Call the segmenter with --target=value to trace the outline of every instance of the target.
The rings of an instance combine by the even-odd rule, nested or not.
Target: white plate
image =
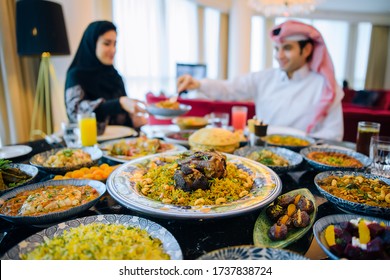
[[[0,158],[7,159],[13,158],[28,154],[29,153],[33,150],[32,149],[30,146],[22,145],[15,145],[13,146],[5,146],[1,148],[0,149]]]
[[[112,139],[128,137],[137,135],[137,132],[132,128],[124,126],[114,125],[110,125],[105,128],[104,134],[97,137],[97,140],[100,141],[112,140]]]

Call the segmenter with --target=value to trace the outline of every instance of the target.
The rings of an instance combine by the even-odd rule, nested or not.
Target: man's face
[[[96,45],[96,55],[100,62],[105,65],[113,65],[115,53],[116,53],[116,33],[114,30],[110,30],[98,37],[98,39]]]
[[[301,49],[297,41],[286,41],[280,44],[276,43],[274,47],[275,51],[275,57],[279,64],[281,69],[285,71],[291,79],[293,72],[297,70],[303,66],[306,62],[307,58],[311,53],[312,49],[312,44],[307,44],[301,51]]]

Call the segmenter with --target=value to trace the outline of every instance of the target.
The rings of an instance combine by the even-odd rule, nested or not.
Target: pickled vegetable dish
[[[14,167],[11,167],[11,161],[2,159],[0,159],[0,191],[10,189],[22,184],[31,179],[32,177],[19,169]]]
[[[390,259],[390,227],[385,225],[383,222],[370,221],[361,218],[348,221],[328,225],[322,233],[330,251],[338,257],[340,258],[355,259]]]

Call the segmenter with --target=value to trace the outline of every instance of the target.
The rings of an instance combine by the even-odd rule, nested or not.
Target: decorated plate
[[[314,206],[314,211],[310,215],[310,221],[309,225],[303,228],[295,228],[289,229],[287,235],[286,239],[273,241],[268,237],[268,232],[271,227],[275,222],[271,221],[267,216],[266,211],[267,208],[264,208],[257,219],[254,227],[253,238],[255,246],[260,246],[276,248],[282,248],[287,246],[296,241],[305,235],[311,228],[314,223],[317,212],[317,207],[315,203],[315,198],[307,188],[303,188],[301,189],[297,189],[282,195],[283,196],[285,195],[294,196],[298,194],[302,195],[313,202]]]
[[[338,214],[334,215],[326,216],[320,219],[314,224],[313,228],[313,232],[316,240],[319,245],[326,254],[332,259],[336,260],[340,259],[335,253],[331,251],[325,239],[325,230],[329,225],[334,224],[332,225],[350,221],[353,219],[357,219],[362,218],[369,221],[374,221],[378,223],[382,222],[390,228],[390,221],[382,219],[377,218],[358,215],[350,214]]]
[[[116,162],[125,163],[137,158],[154,154],[171,151],[184,151],[188,149],[178,144],[168,143],[158,139],[152,139],[144,137],[138,137],[136,138],[128,138],[117,140],[109,141],[105,142],[99,146],[103,151],[103,157]],[[115,146],[122,150],[123,153],[129,155],[118,155],[113,153],[112,151]],[[120,145],[124,145],[120,147]],[[128,150],[128,152],[125,151]]]
[[[157,107],[153,104],[149,104],[146,108],[147,112],[157,118],[162,119],[171,119],[181,115],[185,114],[190,111],[192,107],[190,105],[180,104],[179,105],[179,109],[175,109],[161,108]]]
[[[51,156],[62,150],[79,150],[76,148],[64,148],[54,149],[34,155],[30,160],[30,164],[39,168],[49,173],[58,174],[64,174],[69,171],[77,170],[83,167],[89,167],[95,165],[98,161],[103,155],[103,152],[99,148],[93,147],[86,147],[80,148],[91,156],[91,160],[89,162],[81,164],[71,164],[67,166],[63,167],[52,167],[44,166],[44,164],[49,158]]]
[[[161,239],[164,251],[169,255],[172,260],[179,260],[183,259],[180,247],[174,236],[170,232],[160,225],[147,219],[135,216],[127,215],[119,215],[109,214],[107,215],[99,215],[80,218],[64,222],[48,228],[29,237],[12,248],[3,256],[3,259],[21,259],[21,255],[28,253],[47,240],[60,235],[66,230],[79,227],[81,225],[88,225],[94,223],[114,224],[130,226],[146,230],[151,237]]]
[[[374,180],[377,179],[387,185],[388,193],[390,188],[390,179],[383,177],[377,175],[359,172],[347,171],[328,171],[317,174],[314,179],[314,183],[319,191],[325,198],[343,211],[349,213],[356,213],[365,215],[380,216],[385,218],[390,216],[390,203],[386,204],[387,206],[374,206],[366,204],[363,201],[366,195],[368,196],[368,189],[360,189],[363,187],[358,184],[352,183],[349,185],[346,184],[344,188],[346,192],[351,191],[355,192],[356,191],[360,201],[360,203],[353,201],[347,200],[329,192],[326,187],[322,189],[320,182],[321,181],[331,176],[342,177],[345,175],[357,177],[358,176]],[[371,188],[370,194],[374,199],[370,202],[374,203],[375,197],[381,195]],[[385,205],[386,200],[379,200]],[[351,199],[355,196],[351,194]]]
[[[341,148],[314,147],[313,147],[309,147],[301,150],[300,153],[310,165],[319,170],[325,171],[336,170],[354,170],[356,171],[365,169],[371,164],[372,160],[368,157],[360,153],[358,153],[352,150],[348,150]],[[353,167],[353,164],[359,164],[359,167]],[[318,158],[313,158],[314,152]],[[320,156],[324,157],[323,159],[319,160]]]
[[[16,188],[7,192],[0,197],[0,206],[9,199],[10,199],[23,192],[49,186],[58,186],[67,185],[80,186],[89,185],[98,192],[98,196],[92,200],[88,201],[88,202],[62,211],[56,212],[52,212],[45,214],[34,216],[13,216],[4,214],[0,214],[0,217],[11,222],[19,224],[32,225],[45,225],[61,221],[68,218],[76,215],[90,208],[97,203],[100,197],[105,193],[106,189],[105,184],[99,181],[91,180],[70,179],[68,180],[53,180],[42,182],[37,183]]]
[[[314,144],[315,140],[312,138],[307,136],[303,136],[284,134],[270,134],[261,138],[266,144],[268,146],[273,146],[286,148],[295,151],[299,151],[303,148],[307,147]]]
[[[270,162],[270,157],[267,157],[263,160],[258,161],[267,166],[273,170],[278,173],[283,173],[291,171],[298,167],[302,163],[303,159],[301,155],[290,150],[284,148],[272,147],[264,147],[254,146],[250,147],[246,146],[235,151],[234,154],[245,157],[248,157],[250,154],[263,151],[269,151],[279,156],[288,161],[288,165],[286,166],[276,165],[272,162]]]
[[[197,130],[180,130],[182,131],[174,132],[169,132],[165,134],[163,138],[164,140],[165,141],[169,143],[178,144],[187,147],[189,147],[189,144],[188,139],[190,135],[196,131]]]
[[[235,216],[260,208],[270,203],[280,194],[282,187],[280,178],[269,168],[261,164],[245,158],[229,154],[225,154],[228,162],[233,163],[238,169],[242,169],[255,180],[248,194],[241,198],[234,201],[218,205],[213,205],[181,206],[165,203],[149,198],[140,192],[137,187],[137,178],[148,170],[148,165],[153,160],[159,159],[162,157],[178,158],[183,152],[169,152],[136,159],[125,164],[116,169],[110,176],[107,181],[108,190],[111,196],[122,205],[127,208],[153,216],[165,218],[186,219],[206,219]]]
[[[18,169],[27,175],[31,177],[27,179],[19,182],[17,180],[16,183],[14,186],[8,186],[8,188],[1,190],[0,189],[0,193],[2,193],[8,191],[17,187],[20,187],[25,185],[30,184],[34,182],[36,177],[37,176],[39,171],[37,167],[31,165],[18,163],[11,163],[8,165],[12,168],[14,168]],[[3,181],[4,179],[4,173],[3,176]]]
[[[309,260],[303,256],[293,252],[286,250],[282,249],[266,248],[247,245],[240,246],[236,246],[228,247],[212,251],[198,258],[198,260]]]

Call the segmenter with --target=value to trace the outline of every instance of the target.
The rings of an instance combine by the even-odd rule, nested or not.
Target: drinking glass
[[[62,121],[61,126],[63,133],[63,138],[67,147],[72,148],[77,148],[81,146],[80,139],[80,133],[79,128],[77,123],[71,123],[63,122]]]
[[[84,146],[92,146],[96,144],[97,144],[97,125],[95,113],[91,112],[92,113],[85,113],[79,114],[77,115],[78,123],[80,131],[81,145]]]
[[[380,129],[380,123],[370,122],[360,121],[362,122],[358,122],[358,127],[356,145],[356,151],[365,155],[369,156],[370,148],[370,141],[372,136],[374,136],[379,135]]]
[[[370,143],[370,158],[372,159],[371,172],[373,174],[388,177],[390,178],[390,137],[384,136],[372,136]]]
[[[215,127],[227,128],[229,124],[229,115],[228,113],[216,112],[212,112],[209,116],[209,124]]]
[[[247,114],[248,108],[244,106],[233,106],[232,109],[232,125],[235,131],[240,130],[244,130],[246,126],[247,118]]]

